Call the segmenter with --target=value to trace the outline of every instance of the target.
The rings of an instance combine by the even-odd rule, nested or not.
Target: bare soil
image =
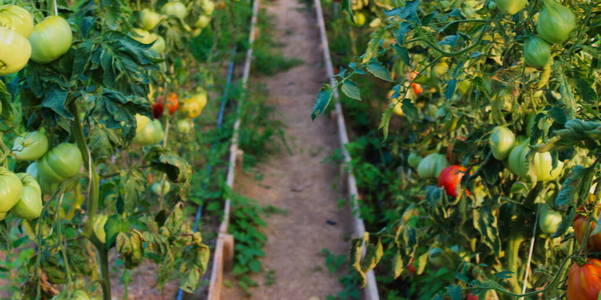
[[[269,94],[268,103],[276,108],[276,117],[285,124],[286,137],[291,145],[292,153],[286,151],[273,155],[257,167],[264,178],[258,183],[253,175],[239,173],[235,188],[238,193],[257,200],[264,205],[272,205],[287,211],[285,215],[278,214],[269,216],[265,230],[268,240],[265,250],[266,256],[263,260],[264,273],[254,275],[254,280],[260,283],[259,287],[253,288],[251,299],[270,300],[320,300],[341,290],[337,277],[327,271],[321,250],[325,248],[336,254],[346,253],[350,247],[346,239],[350,234],[350,214],[347,207],[339,208],[338,203],[344,196],[340,190],[339,166],[326,162],[339,145],[335,121],[324,116],[312,122],[310,115],[315,97],[326,78],[316,18],[312,8],[308,8],[298,0],[278,0],[267,5],[263,0],[262,5],[274,19],[276,41],[284,45],[283,52],[287,57],[300,59],[305,63],[271,77],[258,79],[267,87]],[[225,280],[232,283],[231,287],[224,287],[221,299],[226,300],[248,299],[237,286],[233,276],[229,275]],[[273,272],[275,280],[270,285],[265,283],[265,272]]]

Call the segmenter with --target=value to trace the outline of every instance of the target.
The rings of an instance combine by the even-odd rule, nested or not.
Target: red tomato
[[[444,188],[448,196],[456,197],[458,192],[457,188],[460,184],[462,178],[466,172],[466,168],[458,165],[452,165],[442,170],[438,178],[438,186],[444,187]]]
[[[479,300],[479,297],[476,295],[469,293],[466,296],[466,300]]]
[[[155,119],[161,118],[163,114],[164,110],[164,107],[162,102],[156,102],[152,104],[152,114]]]
[[[574,219],[572,223],[575,233],[575,237],[579,244],[582,243],[586,228],[586,217],[582,215],[577,215]],[[601,251],[601,233],[597,233],[597,234],[589,236],[588,243],[588,249],[594,252],[598,252]],[[589,233],[592,233],[596,226],[595,222],[590,222]]]
[[[170,114],[172,115],[176,112],[179,107],[179,103],[178,96],[176,93],[170,93],[167,95],[167,99],[166,106]]]
[[[601,260],[597,259],[589,259],[586,263],[582,265],[575,263],[570,267],[567,283],[567,300],[597,300],[601,289]]]
[[[415,92],[416,96],[418,96],[424,92],[423,88],[420,84],[416,83],[412,83],[411,86],[413,90],[414,94]]]

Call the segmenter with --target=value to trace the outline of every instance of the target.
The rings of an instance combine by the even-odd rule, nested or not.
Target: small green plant
[[[336,255],[327,249],[322,249],[321,254],[324,256],[326,267],[330,273],[337,274],[339,275],[339,281],[343,288],[342,290],[335,295],[328,295],[325,300],[337,300],[360,299],[361,292],[359,288],[360,284],[360,280],[359,275],[355,272],[349,272],[349,261],[347,255]]]
[[[251,274],[255,273],[259,273],[263,271],[263,267],[260,259],[265,256],[263,249],[267,241],[266,235],[260,231],[260,228],[266,226],[263,216],[282,211],[272,206],[260,206],[255,200],[236,194],[232,193],[231,197],[233,210],[231,217],[230,232],[236,240],[233,273],[236,277],[239,286],[248,296],[252,295],[250,291],[252,287],[258,286],[258,283],[251,278]],[[266,284],[274,280],[267,280],[270,278],[275,278],[275,274],[271,274],[272,270],[267,272],[266,277]]]
[[[294,58],[287,58],[281,53],[280,49],[283,45],[277,42],[272,38],[276,35],[274,31],[275,27],[272,21],[272,17],[263,10],[259,15],[258,24],[259,34],[255,43],[254,54],[253,73],[270,76],[288,70],[301,64],[304,61]]]

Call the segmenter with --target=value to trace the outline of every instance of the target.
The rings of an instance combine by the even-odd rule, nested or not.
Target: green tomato
[[[0,26],[0,76],[2,76],[18,72],[26,66],[31,56],[31,46],[27,39],[14,31]]]
[[[17,160],[36,160],[43,156],[47,152],[48,148],[48,140],[46,136],[43,132],[37,131],[32,132],[28,132],[20,136],[15,139],[14,144],[12,148],[12,152]]]
[[[527,141],[523,141],[514,147],[511,151],[508,158],[508,166],[511,171],[516,175],[523,178],[529,178],[529,172],[530,168],[529,165],[528,154],[530,153],[530,149]]]
[[[0,167],[0,213],[6,213],[12,209],[19,201],[21,197],[23,189],[23,185],[21,181],[17,175],[5,168]]]
[[[560,225],[562,221],[562,216],[560,212],[552,210],[547,204],[542,204],[541,210],[539,216],[539,227],[541,231],[547,234],[554,234],[558,230]]]
[[[532,168],[533,174],[536,178],[537,181],[550,181],[556,179],[560,174],[563,169],[563,162],[559,161],[557,162],[557,166],[553,170],[553,160],[552,156],[550,152],[545,152],[543,153],[536,153],[532,160]]]
[[[172,2],[169,2],[164,5],[161,10],[165,15],[176,17],[182,19],[186,17],[188,12],[186,7],[183,3],[176,1]]]
[[[153,11],[149,9],[145,9],[141,11],[139,18],[139,24],[141,28],[147,31],[151,31],[152,30],[161,22],[164,17],[158,13]]]
[[[16,205],[11,211],[17,216],[24,219],[30,220],[40,217],[43,207],[42,196],[42,192],[40,186],[34,177],[28,174],[24,173],[17,174],[23,185],[22,195],[19,201]]]
[[[213,1],[209,0],[203,0],[201,4],[201,8],[203,9],[204,13],[211,16],[215,8],[215,4]]]
[[[367,19],[364,13],[360,12],[355,12],[352,17],[353,24],[356,26],[363,26],[366,22]]]
[[[568,39],[570,34],[576,26],[576,17],[569,8],[563,6],[554,0],[543,0],[543,8],[539,15],[537,25],[537,33],[541,38],[550,43],[563,43]]]
[[[533,67],[543,67],[551,61],[551,48],[549,44],[542,39],[537,37],[533,37],[528,40],[524,45],[524,53],[525,61],[526,65]]]
[[[449,66],[447,62],[442,61],[438,63],[433,67],[434,74],[438,76],[440,76],[439,77],[444,75],[448,72],[449,68]]]
[[[496,159],[501,160],[505,159],[509,154],[515,143],[515,136],[513,132],[505,127],[498,126],[494,128],[489,138],[489,144],[493,155]]]
[[[171,189],[171,186],[169,182],[165,180],[166,181],[158,182],[154,183],[151,188],[152,192],[159,196],[163,196],[169,193]]]
[[[105,226],[108,220],[109,216],[104,214],[98,214],[95,218],[93,222],[93,231],[96,238],[97,239],[102,243],[106,243],[106,233]]]
[[[151,120],[147,117],[139,114],[136,117],[137,124],[136,131],[136,135],[133,141],[137,144],[144,146],[156,144],[162,141],[164,134],[162,126],[159,120]]]
[[[61,183],[68,179],[74,177],[79,173],[83,163],[82,155],[79,149],[75,144],[64,143],[55,147],[49,151],[37,162],[38,174],[38,178],[43,178],[46,183]]]
[[[73,38],[71,28],[68,22],[60,16],[50,16],[35,26],[33,31],[29,38],[29,42],[31,43],[32,51],[31,59],[36,62],[43,64],[51,62],[57,59],[66,53],[67,53],[71,46]]]
[[[523,9],[527,4],[528,0],[496,0],[496,4],[498,8],[504,12],[512,15]]]
[[[423,158],[418,154],[414,152],[411,152],[408,157],[408,162],[409,166],[414,167],[412,168],[417,168],[419,164]]]
[[[189,119],[181,119],[183,120],[179,120],[176,125],[178,131],[184,134],[189,134],[192,130],[194,127],[194,123]]]
[[[33,30],[34,25],[33,20],[33,16],[25,9],[18,6],[9,4],[9,5],[0,6],[0,27],[4,27],[14,31],[26,38],[30,35]]]
[[[204,28],[210,23],[211,19],[210,17],[205,15],[201,15],[198,19],[196,23],[194,25],[195,28],[203,29]]]
[[[441,171],[448,166],[448,162],[445,156],[441,154],[436,153],[432,153],[427,156],[420,161],[417,168],[418,175],[422,178],[437,178]]]

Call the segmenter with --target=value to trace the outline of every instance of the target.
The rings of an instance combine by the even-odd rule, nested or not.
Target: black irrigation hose
[[[231,59],[228,67],[227,78],[225,87],[224,92],[221,99],[220,110],[218,114],[217,121],[217,129],[222,129],[223,125],[223,121],[225,110],[229,97],[229,92],[233,76],[235,65],[235,61],[237,49],[235,45],[232,50]],[[198,231],[200,225],[200,221],[202,216],[202,209],[204,205],[200,204],[197,209],[194,222],[193,231]],[[182,300],[184,292],[182,289],[179,289],[176,296],[176,300]],[[206,168],[206,174],[211,175],[213,168],[213,164],[209,163]],[[217,142],[213,142],[211,146],[211,156],[214,154]],[[203,278],[210,272],[206,272]]]

